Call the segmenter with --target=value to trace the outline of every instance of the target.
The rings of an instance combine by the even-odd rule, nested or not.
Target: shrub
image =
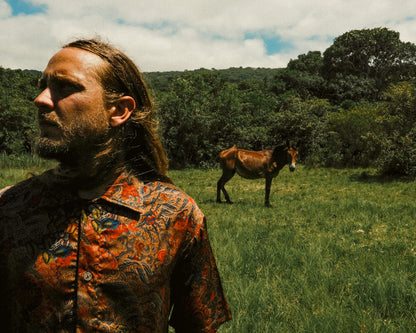
[[[380,144],[377,139],[379,131],[376,120],[379,116],[379,111],[377,107],[369,106],[356,106],[349,110],[342,110],[330,114],[328,124],[328,135],[327,148],[326,165],[336,167],[346,166],[351,167],[366,167],[373,166],[380,150]]]
[[[391,86],[386,94],[386,100],[382,106],[382,116],[379,120],[383,130],[383,136],[379,138],[381,145],[381,151],[378,159],[377,164],[382,174],[416,177],[416,89],[415,85],[408,82],[403,82]]]

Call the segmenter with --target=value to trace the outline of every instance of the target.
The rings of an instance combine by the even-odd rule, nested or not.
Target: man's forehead
[[[106,63],[98,56],[90,52],[81,49],[68,47],[62,49],[58,52],[49,60],[48,64],[43,73],[42,77],[75,77],[79,76],[82,77],[89,74],[96,74],[97,70]]]

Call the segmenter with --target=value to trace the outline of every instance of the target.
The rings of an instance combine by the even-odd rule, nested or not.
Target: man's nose
[[[49,88],[46,88],[38,95],[34,101],[35,104],[37,108],[42,109],[52,109],[53,107],[53,102],[51,92]]]

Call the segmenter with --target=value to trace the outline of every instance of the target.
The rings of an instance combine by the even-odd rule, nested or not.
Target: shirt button
[[[86,271],[83,276],[84,280],[88,282],[92,279],[93,276],[91,272],[87,271]]]

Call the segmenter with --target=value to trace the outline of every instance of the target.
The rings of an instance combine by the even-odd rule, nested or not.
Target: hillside
[[[178,71],[156,72],[145,72],[143,75],[149,87],[157,91],[165,92],[169,91],[171,82],[180,77],[191,74],[199,74],[208,72],[215,73],[219,73],[220,77],[224,80],[231,83],[239,83],[243,81],[263,82],[265,79],[269,81],[273,80],[274,76],[279,73],[282,69],[260,68],[252,68],[248,67],[244,68],[240,67],[233,67],[228,69],[203,69],[205,68],[189,71]]]

